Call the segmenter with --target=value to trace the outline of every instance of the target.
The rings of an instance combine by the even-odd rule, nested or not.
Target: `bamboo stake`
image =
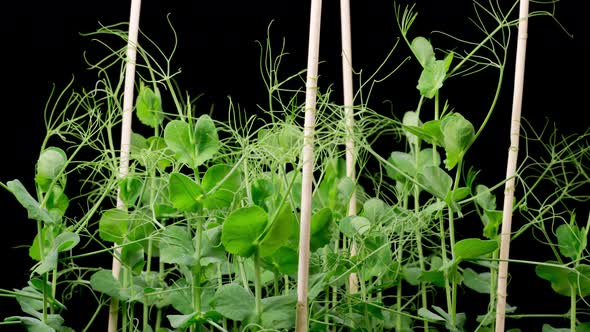
[[[500,238],[501,239],[499,268],[497,280],[497,298],[495,332],[504,332],[505,326],[505,316],[507,292],[508,264],[511,235],[511,230],[517,161],[519,145],[519,137],[522,103],[527,34],[528,26],[528,16],[529,0],[520,0],[519,21],[515,71],[515,79],[513,95],[512,113],[510,137],[510,147],[508,153],[507,169],[503,208],[503,217]]]
[[[346,167],[346,174],[354,183],[356,180],[355,160],[354,149],[355,147],[353,138],[354,122],[353,97],[354,93],[353,89],[351,31],[350,6],[349,0],[341,0],[341,32],[342,54],[343,86],[346,133],[345,149]],[[351,273],[349,277],[349,291],[353,294],[358,292],[358,277],[356,273]],[[356,189],[351,196],[348,207],[348,216],[356,215],[357,211],[356,206]],[[351,257],[356,256],[357,249],[356,245],[353,241],[350,251]]]
[[[310,27],[309,38],[307,72],[304,130],[304,139],[302,153],[302,183],[300,229],[299,247],[298,270],[296,321],[296,332],[306,332],[308,328],[307,323],[308,316],[307,305],[307,294],[309,269],[310,239],[311,206],[312,186],[314,162],[313,148],[318,72],[321,16],[321,8],[322,4],[321,0],[312,0],[311,5]]]
[[[134,83],[139,22],[141,4],[141,0],[131,0],[130,18],[128,36],[127,55],[124,88],[121,136],[119,178],[125,177],[128,173],[130,144],[133,102],[134,94]],[[118,329],[118,310],[119,304],[117,299],[112,297],[109,309],[108,332],[116,332]],[[121,252],[120,247],[113,256],[112,267],[112,272],[115,279],[119,278],[121,268],[121,264],[117,257]],[[117,194],[117,208],[125,210],[126,206],[120,197],[120,190]]]

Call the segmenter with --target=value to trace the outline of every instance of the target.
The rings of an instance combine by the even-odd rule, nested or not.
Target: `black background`
[[[183,70],[178,80],[181,87],[194,95],[204,93],[198,104],[207,113],[211,104],[224,116],[229,96],[247,112],[256,113],[256,104],[266,104],[266,92],[259,73],[260,49],[256,41],[264,42],[269,24],[272,20],[271,39],[276,51],[285,37],[287,57],[282,72],[284,77],[306,68],[309,9],[309,1],[149,1],[143,0],[140,28],[165,50],[171,50],[173,36],[166,22],[167,14],[178,34],[179,49],[173,63]],[[0,181],[4,182],[18,178],[29,188],[33,187],[34,166],[44,132],[43,109],[53,84],[62,89],[74,76],[78,86],[91,86],[94,74],[87,72],[82,52],[91,50],[97,45],[79,34],[96,30],[100,24],[108,25],[128,20],[129,1],[68,1],[14,2],[3,4],[1,26],[3,45],[3,86],[0,93],[2,104],[1,131],[2,152]],[[548,119],[556,122],[564,134],[588,130],[588,105],[586,101],[589,72],[587,46],[590,41],[583,1],[565,0],[556,5],[556,18],[574,38],[565,33],[553,18],[539,17],[530,20],[526,70],[523,116],[539,127]],[[395,20],[392,1],[356,1],[352,0],[353,66],[367,77],[381,63],[399,36]],[[23,287],[28,277],[28,270],[32,263],[25,248],[35,234],[35,227],[10,194],[2,190],[0,194],[1,219],[0,246],[4,263],[0,287],[7,289]],[[502,97],[496,115],[468,157],[473,164],[484,169],[481,176],[492,184],[501,181],[505,171],[513,77],[508,69]],[[424,35],[432,38],[436,46],[451,44],[439,35],[430,35],[430,31],[441,30],[471,39],[481,38],[467,18],[473,16],[472,1],[415,1],[419,15],[410,36]],[[341,100],[341,72],[339,2],[332,0],[323,4],[321,44],[320,86],[333,85],[335,98]],[[449,83],[444,90],[455,109],[477,124],[482,119],[494,85],[495,73],[489,72],[464,79],[458,78]],[[418,95],[415,85],[419,73],[416,63],[408,63],[400,73],[377,88],[370,104],[377,110],[390,111],[383,101],[390,100],[397,106],[397,116],[413,107]],[[531,268],[521,268],[513,264],[510,272],[519,273],[511,285],[509,302],[518,305],[523,312],[550,313],[555,300],[566,304],[567,298],[551,297],[537,298],[533,287],[542,287],[544,296],[551,293],[545,283],[537,280]],[[523,258],[536,250],[537,242],[520,240],[513,245],[513,252]],[[17,308],[13,300],[0,300],[0,314],[14,314]],[[526,330],[539,330],[531,320],[519,323]],[[401,42],[395,60],[410,54]],[[507,67],[513,68],[513,51]],[[391,70],[397,63],[388,64]]]

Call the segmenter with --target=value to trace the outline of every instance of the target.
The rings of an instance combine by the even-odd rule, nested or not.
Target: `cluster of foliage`
[[[163,56],[164,67],[140,47],[143,64],[138,72],[140,82],[134,111],[143,128],[132,135],[129,175],[118,178],[119,153],[113,141],[120,123],[123,48],[96,65],[100,79],[91,91],[59,94],[55,108],[47,112],[47,135],[41,147],[34,179],[34,195],[17,179],[4,184],[37,224],[37,232],[29,247],[29,256],[37,262],[24,289],[0,290],[0,295],[16,298],[24,315],[7,317],[2,324],[21,324],[29,331],[72,331],[63,320],[67,303],[59,296],[89,290],[97,304],[82,330],[103,324],[95,319],[107,310],[109,301],[118,301],[122,331],[280,331],[294,328],[301,191],[302,107],[298,102],[300,91],[285,88],[289,84],[299,84],[299,74],[280,81],[277,73],[282,54],[274,59],[267,48],[264,79],[270,95],[265,117],[247,116],[231,104],[227,121],[220,122],[205,114],[196,115],[196,99],[183,98],[174,85],[169,57]],[[412,331],[418,329],[429,331],[493,331],[495,312],[499,230],[503,218],[493,193],[502,183],[489,187],[477,181],[478,170],[466,167],[466,155],[490,119],[500,92],[500,85],[479,127],[438,99],[445,80],[488,67],[498,71],[501,82],[507,57],[510,30],[517,22],[499,10],[480,10],[495,19],[497,27],[478,26],[486,33],[482,43],[473,43],[465,54],[437,51],[425,37],[408,38],[416,13],[398,8],[400,34],[422,70],[417,82],[419,94],[416,108],[397,119],[379,114],[363,103],[355,109],[356,124],[352,134],[361,175],[358,182],[346,176],[342,144],[350,134],[343,121],[343,108],[330,101],[330,91],[320,92],[317,124],[309,289],[310,331]],[[583,191],[590,183],[588,134],[545,142],[542,133],[537,136],[546,148],[548,157],[527,156],[518,176],[523,192],[514,209],[529,221],[514,234],[513,239],[533,229],[543,235],[543,243],[552,249],[556,259],[542,262],[528,261],[556,293],[571,298],[569,311],[558,315],[571,324],[566,330],[545,325],[543,331],[587,331],[590,324],[579,321],[580,301],[590,294],[590,265],[585,264],[588,228],[579,226],[575,214],[567,209],[567,201],[588,199]],[[462,289],[478,294],[488,309],[473,317],[457,310]],[[123,264],[117,279],[107,267],[80,265],[84,258],[112,255]],[[481,220],[480,236],[457,238],[457,222],[467,219]],[[391,142],[391,154],[385,158],[374,150],[374,142]],[[93,34],[127,38],[116,25]],[[359,215],[348,216],[346,207],[355,192]],[[359,292],[350,292],[349,275],[358,276]],[[551,186],[552,193],[541,198],[535,193],[540,186]],[[81,177],[80,187],[71,192],[68,178]],[[83,213],[69,213],[74,201]],[[118,196],[124,205],[114,208]],[[432,116],[425,120],[430,107]]]

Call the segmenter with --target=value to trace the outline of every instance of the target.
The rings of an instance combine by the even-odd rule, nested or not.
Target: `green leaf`
[[[190,283],[185,280],[187,279],[178,279],[169,289],[170,293],[169,297],[170,303],[174,309],[178,311],[183,314],[189,314],[193,312],[193,308],[192,301],[193,301]]]
[[[454,113],[442,119],[441,128],[444,138],[444,146],[446,154],[446,158],[444,162],[447,169],[450,170],[461,160],[468,147],[472,144],[475,138],[475,130],[472,124],[461,115],[457,113]]]
[[[41,260],[33,271],[35,273],[42,275],[53,270],[57,268],[58,258],[58,253],[56,248],[52,246],[50,250],[48,252]]]
[[[194,164],[193,168],[202,164],[213,157],[215,153],[219,150],[220,144],[216,128],[212,119],[207,115],[203,115],[198,118],[194,133]]]
[[[430,166],[424,168],[418,175],[418,181],[423,184],[426,190],[433,195],[439,198],[445,199],[451,190],[453,182],[452,178],[442,169],[436,166]]]
[[[374,277],[380,276],[388,272],[393,265],[392,257],[391,244],[387,236],[383,234],[378,233],[365,237],[364,242],[365,248],[363,248],[367,253],[371,253],[371,255],[367,257],[362,266],[362,275],[365,280],[370,280]]]
[[[164,133],[164,138],[168,147],[175,153],[178,161],[186,164],[190,167],[194,169],[213,157],[215,153],[219,150],[220,144],[216,128],[212,119],[206,115],[202,115],[197,121],[196,125],[192,129],[187,122],[179,120],[170,121],[166,126]]]
[[[296,250],[292,248],[286,247],[282,247],[277,250],[271,256],[263,258],[263,262],[270,266],[270,269],[277,271],[282,274],[293,276],[296,275],[298,268],[298,254]]]
[[[478,273],[473,270],[469,268],[463,269],[463,281],[465,285],[471,289],[477,291],[475,292],[486,294],[490,294],[490,281],[491,277],[489,272]]]
[[[99,221],[99,235],[102,240],[116,243],[121,245],[127,233],[129,226],[129,216],[125,210],[115,208],[104,211]]]
[[[221,244],[221,226],[215,226],[217,227],[210,228],[204,231],[201,238],[200,253],[200,263],[202,266],[206,266],[211,263],[219,263],[227,261],[225,250]]]
[[[484,225],[483,235],[489,239],[493,239],[497,238],[499,229],[502,222],[503,216],[503,211],[493,210],[489,210],[485,209],[484,212],[483,219],[485,226]]]
[[[56,249],[58,253],[71,250],[80,242],[80,238],[78,234],[70,232],[64,232],[60,234],[54,239],[54,243],[53,245]]]
[[[241,173],[236,169],[234,169],[228,165],[218,164],[208,168],[202,180],[202,187],[208,193],[204,201],[204,205],[206,208],[211,210],[229,207],[233,201],[236,193],[240,188],[242,181]]]
[[[310,232],[311,237],[310,242],[310,250],[314,252],[319,249],[330,243],[332,235],[331,228],[333,220],[333,216],[331,208],[323,208],[312,215],[311,219]]]
[[[272,182],[266,179],[258,179],[253,181],[251,185],[251,191],[252,199],[254,204],[263,208],[268,212],[267,199],[270,198],[275,192]]]
[[[541,278],[545,280],[550,281],[552,289],[558,294],[565,296],[570,296],[572,288],[569,279],[570,270],[555,266],[538,265],[535,269],[535,273]],[[555,264],[557,262],[546,262]]]
[[[407,181],[407,177],[413,177],[416,173],[416,169],[414,159],[414,157],[408,153],[397,151],[393,151],[388,160],[395,168],[391,167],[387,167],[386,170],[389,177],[397,181],[403,182]]]
[[[285,295],[281,296],[273,296],[262,299],[262,303],[263,311],[261,317],[261,323],[265,328],[280,329],[292,329],[295,325],[295,315],[297,299],[295,295]]]
[[[205,193],[201,187],[189,177],[181,173],[174,173],[170,174],[169,187],[169,197],[174,207],[184,212],[196,212],[200,210]]]
[[[491,253],[497,249],[498,245],[497,241],[493,240],[483,240],[475,238],[468,238],[455,243],[454,249],[457,259],[466,260],[479,258],[481,256]]]
[[[297,228],[297,220],[292,210],[288,205],[284,205],[279,212],[274,218],[266,227],[263,237],[260,240],[259,250],[261,257],[271,256],[275,251],[286,244],[291,236]]]
[[[195,249],[190,235],[186,228],[180,226],[172,225],[167,227],[161,234],[160,239],[160,260],[165,263],[176,264],[187,266],[192,266],[198,263],[195,256]]]
[[[119,196],[126,206],[129,207],[134,206],[141,193],[143,188],[143,181],[137,177],[129,175],[119,180],[118,186],[119,190]]]
[[[417,267],[406,266],[402,266],[402,275],[403,279],[411,285],[416,286],[420,284],[420,277],[422,273],[421,269]]]
[[[560,253],[564,256],[571,259],[577,259],[582,253],[586,247],[587,240],[586,235],[581,231],[577,225],[573,224],[563,224],[558,227],[556,231],[556,235],[558,240],[558,245]]]
[[[51,216],[59,216],[59,218],[63,217],[66,211],[69,206],[69,200],[67,196],[64,192],[62,187],[58,185],[54,185],[47,194],[48,196],[46,200],[46,207]]]
[[[371,223],[376,224],[380,223],[381,218],[388,213],[389,208],[386,203],[381,200],[377,198],[369,198],[363,205],[363,209],[361,215],[367,218]]]
[[[441,120],[431,120],[426,122],[421,126],[404,126],[405,131],[409,132],[430,144],[441,146],[445,145],[443,135],[441,129]]]
[[[443,85],[446,75],[447,70],[445,61],[440,60],[436,60],[436,61],[429,63],[423,70],[419,78],[417,88],[420,92],[421,96],[431,99],[438,91]]]
[[[476,197],[475,202],[483,209],[492,210],[496,210],[496,200],[495,195],[493,195],[488,187],[480,184],[476,186]]]
[[[240,321],[244,320],[253,314],[254,314],[255,302],[254,296],[240,285],[231,283],[223,285],[217,289],[212,301],[211,304],[215,310],[225,317],[235,321]]]
[[[35,182],[41,187],[43,191],[47,191],[51,183],[63,170],[67,162],[67,156],[62,149],[55,147],[50,147],[41,152],[37,162],[36,169]]]
[[[28,218],[31,219],[44,222],[48,224],[54,224],[56,221],[48,212],[46,209],[42,208],[38,202],[30,195],[22,183],[18,180],[7,181],[7,187],[15,197],[20,204],[26,209],[28,214]]]
[[[411,43],[410,47],[412,51],[423,68],[425,68],[436,60],[433,48],[429,41],[425,38],[420,36],[413,39]]]
[[[138,244],[129,244],[131,245],[126,245],[122,248],[121,253],[120,259],[123,265],[129,268],[135,275],[139,275],[142,271],[145,265],[144,251],[142,246]]]
[[[97,291],[105,294],[109,296],[117,298],[122,299],[121,294],[121,286],[118,280],[115,279],[112,274],[112,271],[108,270],[102,269],[93,274],[90,279],[90,284],[93,289]]]
[[[29,249],[29,256],[36,261],[40,261],[42,256],[43,258],[49,251],[53,245],[51,239],[58,235],[58,230],[55,228],[50,228],[49,226],[45,226],[40,230],[42,231],[37,233]],[[43,240],[43,246],[44,252],[42,253],[40,249],[40,245],[39,241],[41,237]]]
[[[446,319],[437,314],[423,307],[418,309],[418,315],[422,317],[431,322],[442,322]]]
[[[555,328],[551,326],[548,324],[543,324],[542,328],[542,332],[569,332],[571,331],[570,328]]]
[[[413,111],[408,111],[406,112],[405,112],[402,120],[403,128],[412,127],[419,127],[421,126],[421,122],[419,118],[418,113]],[[409,131],[404,130],[407,140],[410,144],[415,144],[417,139],[416,135]]]
[[[338,223],[339,229],[343,234],[350,238],[352,238],[358,235],[362,235],[370,229],[371,225],[370,221],[367,218],[359,216],[348,216],[343,219]]]
[[[185,329],[192,325],[193,325],[203,320],[205,317],[201,316],[204,315],[199,311],[197,311],[192,313],[184,315],[166,315],[172,327],[178,329]],[[207,313],[204,314],[207,315]]]
[[[163,121],[162,103],[160,93],[156,86],[155,92],[149,87],[145,85],[141,81],[140,90],[136,99],[136,107],[137,115],[141,123],[153,128],[158,127]]]
[[[581,264],[576,267],[575,271],[571,271],[568,276],[568,279],[571,285],[574,285],[574,289],[576,289],[579,296],[584,297],[590,294],[590,265]]]
[[[258,246],[258,239],[265,229],[268,222],[268,217],[265,211],[261,208],[257,206],[252,206],[238,209],[232,212],[226,219],[223,225],[221,240],[226,250],[230,253],[244,257],[248,257],[252,255]]]
[[[29,332],[56,332],[56,330],[39,319],[31,317],[17,316],[11,316],[4,319],[5,322],[19,321],[25,328]]]

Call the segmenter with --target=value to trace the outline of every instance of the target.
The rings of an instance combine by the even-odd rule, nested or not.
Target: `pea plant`
[[[34,263],[25,287],[0,290],[0,296],[17,302],[23,314],[3,318],[1,325],[19,325],[28,331],[88,331],[104,328],[102,318],[110,310],[120,321],[118,331],[286,331],[295,329],[302,178],[303,116],[301,72],[283,78],[279,69],[285,50],[273,55],[270,39],[261,48],[261,71],[269,96],[259,115],[249,115],[230,100],[226,121],[216,121],[214,112],[201,111],[200,101],[177,87],[171,66],[174,49],[169,55],[144,35],[139,47],[137,95],[134,108],[136,123],[131,139],[129,173],[118,177],[119,148],[114,144],[121,121],[125,49],[112,46],[128,38],[121,25],[112,25],[90,34],[108,53],[102,60],[88,65],[97,72],[97,81],[90,90],[77,91],[70,85],[54,97],[45,113],[46,137],[42,142],[30,191],[28,182],[15,179],[1,184],[27,212],[37,228],[27,248]],[[417,86],[415,109],[401,113],[395,106],[391,115],[371,108],[369,100],[373,86],[395,74],[378,71],[360,84],[354,109],[356,121],[352,133],[345,120],[345,109],[333,101],[331,89],[318,89],[311,227],[307,323],[309,331],[494,331],[500,228],[503,216],[496,203],[496,194],[504,181],[487,185],[479,181],[479,170],[470,166],[469,152],[486,127],[497,106],[510,49],[511,31],[519,22],[513,18],[516,4],[506,10],[491,2],[486,6],[476,3],[475,27],[484,35],[477,43],[442,34],[458,45],[452,51],[435,48],[433,40],[411,33],[418,16],[412,7],[395,6],[400,39],[393,50],[409,55],[397,68],[415,66],[421,73],[410,83]],[[566,138],[531,127],[527,133],[525,157],[517,175],[521,196],[512,210],[526,222],[512,235],[513,242],[530,235],[551,251],[554,257],[511,258],[509,262],[531,267],[539,278],[547,282],[547,290],[569,298],[569,306],[558,313],[521,313],[515,304],[506,310],[509,320],[547,319],[543,331],[589,331],[587,296],[590,292],[590,265],[586,264],[588,226],[570,204],[588,201],[589,133]],[[485,114],[471,120],[452,106],[452,95],[445,95],[445,83],[484,70],[495,70],[499,78]],[[347,177],[344,141],[353,139],[359,178]],[[72,318],[69,300],[81,295],[95,309]],[[118,273],[96,262],[112,256],[122,264]],[[479,234],[464,236],[459,229],[475,220]],[[487,304],[481,313],[470,310],[468,300]],[[347,215],[350,198],[355,196],[358,214]],[[543,155],[527,151],[534,144],[543,148]],[[348,281],[354,274],[359,291]],[[551,14],[540,10],[530,16]],[[117,197],[125,206],[115,208]]]

